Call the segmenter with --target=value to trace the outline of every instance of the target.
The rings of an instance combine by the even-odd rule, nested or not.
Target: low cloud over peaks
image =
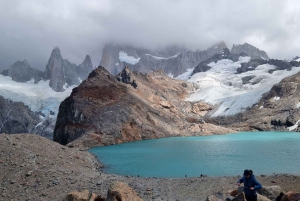
[[[230,48],[232,44],[237,44],[246,42],[266,51],[271,58],[288,59],[300,54],[300,5],[297,0],[268,0],[264,1],[256,0],[250,1],[224,0],[207,1],[191,0],[187,1],[179,0],[154,0],[150,1],[118,0],[113,1],[105,0],[89,0],[85,1],[73,0],[49,1],[29,0],[25,1],[19,0],[0,0],[0,70],[6,69],[17,60],[27,60],[31,66],[43,70],[54,47],[59,45],[63,57],[77,64],[81,63],[84,59],[86,54],[90,54],[94,66],[99,65],[101,58],[101,52],[104,45],[109,42],[124,44],[130,44],[137,47],[150,48],[155,48],[173,44],[182,45],[193,50],[198,49],[205,49],[212,44],[224,40]]]

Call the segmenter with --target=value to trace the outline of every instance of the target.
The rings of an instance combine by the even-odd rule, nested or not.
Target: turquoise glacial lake
[[[95,154],[104,165],[103,171],[107,173],[113,174],[146,177],[169,178],[184,178],[186,174],[188,177],[198,177],[202,174],[210,176],[231,176],[242,175],[244,169],[252,169],[255,175],[265,174],[268,175],[275,173],[300,174],[300,133],[292,132],[242,132],[244,133],[220,135],[192,137],[177,137],[140,141],[102,147],[95,147],[89,150],[91,153]]]

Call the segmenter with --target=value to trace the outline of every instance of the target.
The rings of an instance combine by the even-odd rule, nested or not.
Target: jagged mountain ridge
[[[251,57],[252,59],[257,58],[262,59],[269,60],[269,58],[266,52],[255,47],[247,43],[243,43],[245,44],[237,45],[233,45],[232,50],[231,48],[231,53],[234,54],[239,54],[244,53]]]
[[[3,74],[5,76],[10,76],[12,79],[13,80],[17,82],[27,82],[33,79],[35,84],[36,83],[37,83],[44,78],[44,76],[43,72],[36,69],[32,68],[26,60],[22,61],[18,61],[13,64],[9,69],[5,70],[0,74]]]
[[[172,51],[162,51],[162,53],[158,51],[154,51],[134,48],[129,46],[123,46],[113,45],[109,44],[104,47],[102,55],[102,59],[100,65],[105,67],[111,74],[115,75],[119,73],[127,64],[132,70],[137,71],[144,73],[147,73],[157,69],[162,69],[169,75],[173,77],[177,77],[185,72],[189,69],[193,68],[198,65],[205,60],[209,59],[216,54],[222,54],[223,50],[228,47],[224,42],[220,42],[205,50],[201,50],[194,51],[188,50],[184,48],[179,48],[174,45]],[[265,51],[260,50],[257,48],[247,43],[241,45],[234,45],[232,48],[231,53],[237,55],[247,55],[253,58],[264,58],[269,59],[269,58]]]
[[[44,72],[38,70],[31,67],[25,59],[23,62],[18,61],[12,65],[9,69],[5,70],[0,74],[11,77],[13,81],[20,82],[27,82],[34,78],[34,83],[38,83],[41,80],[49,80],[49,86],[55,91],[60,92],[65,90],[65,88],[75,85],[78,86],[81,82],[83,80],[87,78],[89,73],[93,70],[91,59],[89,55],[86,55],[85,60],[79,65],[74,64],[70,63],[67,59],[63,59],[59,48],[55,47],[52,51]]]
[[[110,74],[105,68],[99,67],[90,74],[87,80],[83,81],[78,87],[74,89],[71,95],[61,103],[54,133],[54,140],[62,144],[83,145],[88,147],[98,145],[107,145],[124,142],[165,137],[178,136],[202,135],[231,132],[230,130],[210,124],[206,124],[201,118],[211,107],[204,103],[192,103],[181,100],[188,95],[188,92],[194,85],[183,81],[171,79],[162,71],[157,71],[147,74],[143,74],[136,72],[132,72],[129,68],[125,68],[120,74],[115,77]]]

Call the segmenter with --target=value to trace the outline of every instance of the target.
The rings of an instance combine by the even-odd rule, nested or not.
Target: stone
[[[106,200],[109,201],[142,201],[142,200],[133,189],[126,184],[124,183],[119,182],[115,182],[111,184],[108,190],[107,196]]]
[[[259,190],[260,194],[270,199],[271,200],[275,200],[276,198],[280,193],[281,191],[282,193],[282,188],[280,186],[276,185],[272,186],[264,186]]]
[[[78,191],[74,191],[67,194],[63,200],[64,201],[105,201],[105,198],[102,198],[101,195],[96,195],[96,194],[91,192],[88,190],[84,190],[80,192]]]
[[[257,200],[260,201],[269,201],[271,200],[266,197],[259,194],[257,194]]]
[[[231,200],[234,201],[246,201],[245,194],[243,193],[241,193],[238,195],[233,199]]]
[[[291,191],[288,191],[288,192],[284,194],[284,195],[281,199],[281,201],[299,201],[300,199],[300,193],[296,193]]]
[[[222,200],[218,198],[214,195],[209,195],[206,199],[206,201],[220,201]]]

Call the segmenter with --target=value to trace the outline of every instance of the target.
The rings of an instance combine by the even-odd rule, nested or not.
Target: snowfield
[[[21,83],[13,81],[11,78],[12,77],[0,75],[0,93],[4,98],[9,99],[15,102],[22,102],[29,107],[32,111],[36,112],[37,111],[41,111],[46,117],[50,117],[56,118],[58,111],[60,103],[71,94],[72,90],[75,86],[69,87],[63,92],[56,92],[52,90],[49,86],[49,80],[45,81],[41,80],[38,84],[34,84],[32,80],[26,83]],[[50,111],[54,112],[56,115],[50,115]]]
[[[220,60],[216,63],[213,62],[208,65],[212,68],[206,72],[197,73],[187,80],[189,82],[194,82],[199,86],[199,90],[190,95],[186,100],[192,102],[203,101],[217,106],[217,108],[211,116],[213,117],[233,115],[246,110],[246,109],[259,101],[263,93],[268,92],[274,84],[279,83],[284,78],[292,75],[300,71],[300,68],[293,67],[291,71],[283,70],[275,71],[271,74],[267,71],[276,67],[268,64],[258,66],[254,71],[250,71],[240,74],[235,74],[237,68],[241,66],[241,63],[245,63],[249,61],[251,57],[240,57],[238,62],[234,62],[227,59]],[[256,76],[247,84],[243,84],[242,78],[248,76]],[[188,72],[176,78],[187,78]],[[279,96],[275,98],[279,101]]]
[[[136,58],[128,55],[126,52],[122,51],[120,52],[119,53],[119,59],[121,62],[125,62],[133,65],[139,62],[140,58]]]

